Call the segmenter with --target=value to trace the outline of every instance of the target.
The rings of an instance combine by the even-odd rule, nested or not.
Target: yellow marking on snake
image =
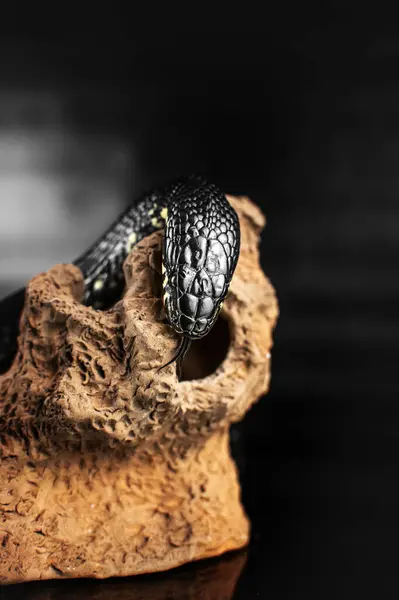
[[[152,217],[151,222],[154,227],[158,228],[162,228],[164,225],[163,221],[167,222],[167,217],[168,211],[167,207],[165,207],[160,211],[159,216]],[[154,213],[154,209],[151,209],[148,214],[151,215]]]
[[[157,203],[154,203],[153,207],[148,211],[148,215],[153,215],[155,212],[157,207],[158,207]]]
[[[137,234],[134,232],[130,234],[126,245],[126,250],[129,254],[134,244],[136,243],[137,239]]]
[[[169,276],[165,275],[163,284],[165,287],[168,283],[168,277]]]
[[[152,225],[157,228],[159,228],[163,227],[163,223],[157,218],[159,217],[153,217],[151,220]]]
[[[94,291],[98,291],[102,289],[104,285],[104,282],[100,279],[99,279],[95,281],[93,285],[93,289]]]
[[[164,274],[166,270],[164,263],[162,261],[162,274]]]

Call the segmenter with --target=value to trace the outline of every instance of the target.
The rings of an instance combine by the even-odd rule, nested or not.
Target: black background
[[[398,537],[398,435],[399,429],[398,384],[395,376],[398,296],[399,92],[399,38],[390,15],[365,14],[365,7],[326,5],[316,11],[287,4],[257,14],[247,5],[219,11],[200,5],[171,14],[168,2],[162,8],[153,6],[143,19],[133,6],[131,15],[115,7],[96,8],[91,15],[71,15],[67,8],[23,30],[6,29],[1,42],[1,92],[28,98],[45,89],[63,100],[62,127],[101,143],[116,136],[134,147],[135,169],[126,173],[124,202],[141,189],[187,172],[202,171],[229,193],[247,194],[263,208],[269,221],[262,238],[262,266],[277,290],[281,313],[272,354],[272,383],[270,393],[255,406],[232,435],[243,486],[243,499],[253,524],[253,540],[233,598],[351,598],[367,592],[394,598],[399,560]],[[74,584],[56,583],[3,588],[0,597],[75,597]],[[184,595],[188,577],[206,567],[198,565],[153,580],[158,590],[181,577],[183,593],[166,597],[201,597]],[[109,598],[125,593],[128,598],[150,585],[130,579],[108,589]],[[0,196],[0,220],[7,220],[8,197]],[[99,593],[98,583],[84,585],[86,599]],[[83,249],[87,244],[83,225],[79,234]],[[2,278],[0,289],[8,292],[11,284]],[[2,126],[7,127],[7,115],[2,115]],[[70,210],[80,210],[71,199]]]

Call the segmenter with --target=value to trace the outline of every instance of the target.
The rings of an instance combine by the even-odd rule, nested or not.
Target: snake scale
[[[121,295],[124,287],[123,262],[134,246],[142,239],[157,230],[164,228],[162,262],[162,283],[164,308],[169,324],[182,337],[179,349],[172,360],[183,360],[191,341],[207,335],[217,319],[237,263],[240,249],[240,229],[237,214],[218,187],[199,175],[190,175],[148,192],[127,208],[107,230],[84,254],[73,262],[82,272],[85,284],[83,303],[99,310],[105,310],[112,306]],[[21,289],[0,301],[0,374],[9,368],[16,351],[19,319],[24,302],[25,290]]]

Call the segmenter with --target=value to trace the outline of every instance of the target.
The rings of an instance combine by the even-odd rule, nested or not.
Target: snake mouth
[[[181,314],[176,311],[169,311],[166,307],[166,315],[171,326],[178,334],[183,336],[190,340],[198,340],[203,338],[208,335],[212,328],[213,328],[216,321],[217,315],[213,315],[211,319],[199,319],[188,317],[187,315]]]

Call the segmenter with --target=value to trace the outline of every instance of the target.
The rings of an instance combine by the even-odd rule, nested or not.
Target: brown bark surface
[[[173,355],[179,341],[165,320],[161,298],[161,231],[140,241],[125,262],[126,294],[110,311],[102,312],[80,304],[84,284],[80,270],[72,265],[59,265],[32,279],[28,286],[17,355],[11,369],[0,378],[0,581],[4,583],[67,577],[110,577],[165,570],[193,560],[213,556],[247,545],[250,525],[242,507],[236,469],[229,452],[229,426],[242,418],[249,407],[269,388],[271,335],[279,312],[274,290],[259,266],[258,244],[265,217],[247,198],[228,197],[240,217],[242,239],[240,257],[221,315],[208,336],[192,345],[179,379],[175,364],[158,371]]]

